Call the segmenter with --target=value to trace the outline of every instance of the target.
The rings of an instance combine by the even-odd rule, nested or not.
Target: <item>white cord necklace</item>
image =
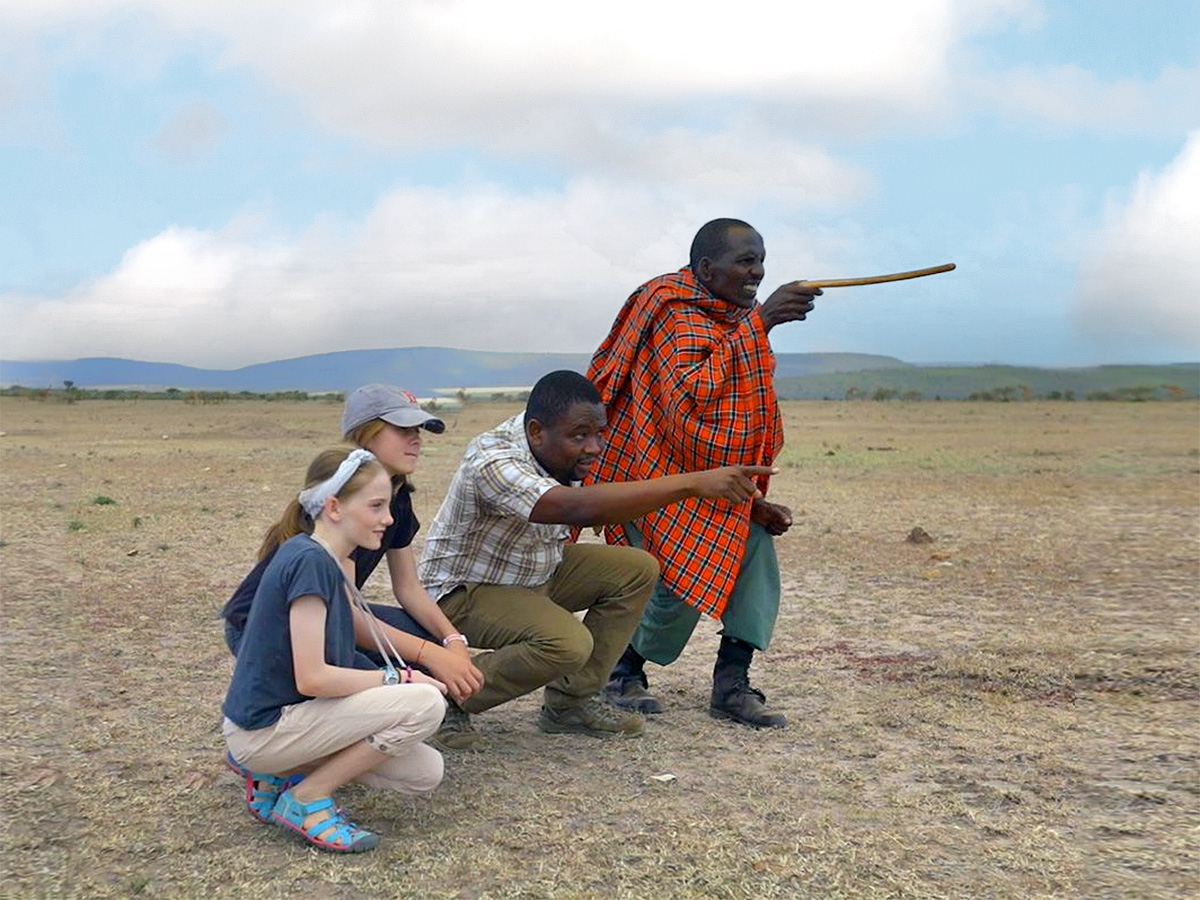
[[[342,561],[326,543],[314,534],[311,539],[324,549],[338,566],[351,603],[357,606],[364,615],[368,628],[379,654],[383,660],[389,683],[395,683],[398,677],[397,666],[405,670],[406,676],[401,683],[410,683],[414,680],[412,666],[405,662],[386,633],[382,629],[372,610],[359,589],[348,575]]]

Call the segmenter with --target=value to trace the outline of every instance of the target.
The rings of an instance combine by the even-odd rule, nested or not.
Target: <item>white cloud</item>
[[[1200,122],[1200,68],[1166,67],[1155,80],[1128,78],[1104,81],[1093,72],[1073,65],[1040,68],[1020,67],[975,81],[975,94],[1004,113],[1038,120],[1065,127],[1083,126],[1107,132],[1144,132],[1176,134]]]
[[[69,358],[103,355],[225,368],[343,349],[429,345],[500,350],[590,351],[601,341],[624,298],[645,278],[683,266],[692,233],[709,211],[685,199],[583,179],[562,192],[523,197],[490,185],[473,185],[457,193],[409,188],[386,194],[360,224],[320,222],[294,239],[274,234],[254,220],[239,221],[216,233],[174,227],[132,248],[113,272],[60,297],[0,296],[6,319],[0,353],[6,359]],[[822,241],[780,228],[787,240],[817,253]]]
[[[182,4],[175,0],[50,0],[0,5],[0,26],[15,32],[81,32],[119,42],[129,26],[156,23],[162,34],[139,42],[154,60],[172,38],[193,44],[198,34],[218,38],[223,65],[259,71],[282,92],[301,98],[324,124],[396,148],[470,139],[490,148],[548,155],[573,144],[581,123],[605,121],[613,117],[670,123],[683,110],[707,115],[706,130],[769,111],[775,127],[800,132],[814,120],[845,118],[844,127],[860,127],[865,114],[907,116],[937,104],[947,85],[947,55],[964,34],[1024,6],[1015,0],[844,0],[835,4],[790,4],[769,0],[658,2],[611,0],[602,8],[557,0],[343,0],[213,0]]]
[[[1106,225],[1096,233],[1081,262],[1074,311],[1079,328],[1105,346],[1133,350],[1150,343],[1164,343],[1194,357],[1200,353],[1200,267],[1197,263],[1200,235],[1200,130],[1191,132],[1181,153],[1159,174],[1141,173],[1128,204],[1111,209]]]

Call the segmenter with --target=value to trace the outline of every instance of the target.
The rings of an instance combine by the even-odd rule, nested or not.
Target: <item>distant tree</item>
[[[1017,389],[1020,393],[1020,398],[1024,403],[1032,400],[1034,395],[1031,387],[1025,384],[1017,385]]]
[[[872,394],[872,399],[876,401],[888,401],[894,399],[898,393],[895,389],[883,387],[878,387]]]
[[[66,378],[63,382],[65,390],[69,392],[73,391],[75,385],[74,381]]]
[[[844,397],[847,401],[862,399],[863,393],[861,389],[852,385],[846,389]]]
[[[1117,394],[1123,399],[1133,402],[1144,402],[1153,399],[1156,392],[1156,387],[1141,385],[1143,386],[1127,387],[1118,389]]]

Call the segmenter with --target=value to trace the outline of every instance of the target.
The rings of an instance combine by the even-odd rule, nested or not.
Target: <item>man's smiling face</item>
[[[734,227],[727,232],[724,249],[716,258],[705,257],[700,261],[696,275],[709,291],[718,298],[741,307],[750,308],[755,305],[757,291],[764,274],[765,250],[761,236],[752,228]]]

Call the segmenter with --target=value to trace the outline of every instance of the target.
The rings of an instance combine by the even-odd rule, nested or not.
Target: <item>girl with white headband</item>
[[[310,464],[306,486],[284,514],[284,522],[301,512],[312,520],[312,534],[295,534],[279,547],[264,570],[251,606],[224,706],[224,732],[231,759],[247,771],[247,801],[254,816],[294,831],[316,847],[333,852],[360,852],[378,845],[378,836],[353,824],[331,797],[334,791],[351,780],[412,794],[432,791],[441,781],[444,766],[439,752],[423,742],[437,731],[445,711],[444,684],[407,665],[355,587],[352,551],[358,547],[378,549],[391,521],[392,484],[387,471],[369,451],[336,449],[323,452]],[[382,669],[360,651],[367,647],[385,661]]]
[[[410,477],[419,463],[423,432],[442,433],[445,422],[421,408],[416,398],[409,392],[390,385],[372,384],[357,388],[347,396],[342,421],[343,437],[359,447],[372,451],[391,476],[393,491],[390,508],[394,519],[378,549],[357,548],[353,553],[355,586],[361,588],[381,562],[386,558],[393,595],[398,605],[370,604],[376,617],[396,630],[386,632],[402,655],[446,685],[450,698],[458,705],[483,687],[484,677],[471,661],[466,638],[456,630],[420,582],[411,543],[420,526],[412,510]],[[311,520],[296,508],[294,518],[285,518],[266,533],[257,562],[223,609],[226,642],[236,656],[245,622],[264,569],[279,546],[288,538],[311,529]],[[466,716],[460,716],[434,740],[438,746],[458,749],[474,745],[479,733],[458,724]]]

